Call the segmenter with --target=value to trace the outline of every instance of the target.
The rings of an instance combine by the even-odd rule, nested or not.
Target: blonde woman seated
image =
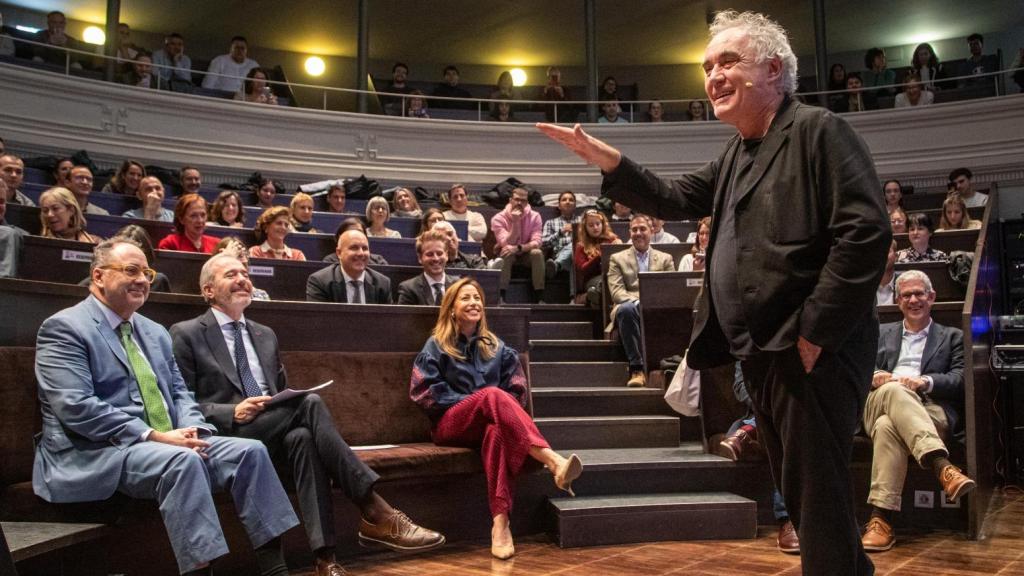
[[[290,210],[283,206],[275,206],[264,211],[258,219],[254,232],[257,242],[261,242],[259,246],[254,246],[249,249],[249,257],[254,258],[260,258],[306,261],[305,255],[301,250],[290,248],[285,244],[285,238],[292,230],[290,220]]]
[[[314,202],[312,197],[305,193],[300,192],[295,194],[290,204],[291,225],[296,232],[317,233],[320,231],[312,226],[312,220],[314,209]]]
[[[949,262],[949,256],[944,252],[930,247],[930,238],[933,232],[934,226],[930,217],[924,213],[913,213],[908,218],[908,235],[911,246],[899,251],[897,255],[897,263],[938,261],[943,262]]]
[[[58,187],[45,190],[41,195],[39,201],[41,227],[41,236],[53,238],[98,244],[103,238],[89,234],[85,229],[86,220],[76,199],[69,189]]]
[[[970,217],[964,201],[959,194],[951,194],[946,199],[943,204],[938,231],[977,229],[981,228],[981,222]]]
[[[682,272],[697,271],[703,271],[706,265],[705,258],[710,236],[711,217],[705,217],[700,219],[698,223],[697,242],[693,244],[690,254],[684,255],[679,264],[678,271]]]
[[[390,218],[390,209],[387,201],[382,197],[378,196],[370,199],[367,204],[366,209],[366,219],[369,224],[366,230],[366,237],[395,238],[401,238],[401,234],[394,230],[387,228],[386,225]]]
[[[403,187],[395,191],[393,200],[394,204],[394,215],[400,217],[404,217],[419,218],[424,214],[414,194],[408,189]]]
[[[582,473],[582,463],[574,453],[567,460],[552,450],[524,408],[528,401],[525,376],[516,351],[505,345],[487,326],[483,291],[476,281],[466,277],[446,289],[432,335],[415,361],[410,386],[410,397],[432,419],[432,440],[440,446],[458,446],[480,450],[486,477],[490,510],[493,519],[491,554],[500,559],[508,559],[515,553],[509,522],[515,481],[531,458],[540,462],[552,473],[556,486],[572,495],[571,484]]]

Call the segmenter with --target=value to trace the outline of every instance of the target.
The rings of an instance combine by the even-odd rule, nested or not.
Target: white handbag
[[[673,410],[685,416],[694,417],[700,414],[699,404],[700,400],[700,371],[688,367],[685,356],[675,372],[671,381],[664,395],[664,399]]]

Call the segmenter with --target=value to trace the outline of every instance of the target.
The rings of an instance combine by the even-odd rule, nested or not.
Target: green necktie
[[[119,325],[121,340],[128,357],[129,363],[134,374],[143,400],[147,423],[156,431],[165,432],[172,430],[170,418],[157,383],[156,376],[132,338],[132,326],[128,321]]]

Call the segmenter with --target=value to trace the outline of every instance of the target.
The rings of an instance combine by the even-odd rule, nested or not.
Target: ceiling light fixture
[[[105,44],[106,37],[105,36],[105,32],[100,28],[96,26],[88,26],[83,33],[83,40],[87,43],[97,45],[101,45]]]
[[[307,73],[312,76],[320,76],[325,72],[326,66],[324,60],[317,56],[311,56],[306,59],[304,66]]]
[[[512,68],[510,72],[513,82],[513,86],[520,87],[525,85],[527,80],[527,74],[523,69],[519,68]]]

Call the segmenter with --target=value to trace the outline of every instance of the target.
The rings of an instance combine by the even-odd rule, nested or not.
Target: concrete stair
[[[602,340],[537,340],[531,339],[531,362],[535,361],[540,362],[567,361],[577,362],[586,361],[592,362],[609,361],[625,362],[627,360],[622,346],[617,342]]]
[[[592,323],[585,321],[573,322],[561,321],[536,321],[530,323],[530,332],[531,338],[542,340],[549,340],[564,339],[569,340],[590,339],[593,335],[593,327]]]
[[[533,390],[534,414],[538,417],[593,416],[620,416],[661,414],[670,417],[674,414],[665,403],[663,390],[651,388],[629,388],[622,386],[620,381],[617,387],[562,387],[540,388]]]
[[[536,362],[531,358],[530,366],[531,376],[531,387],[534,391],[534,398],[540,389],[556,387],[624,387],[625,383],[628,378],[628,363],[624,361],[620,362]]]
[[[591,448],[617,448],[670,447],[679,445],[679,419],[671,416],[637,415],[635,416],[582,416],[534,418],[536,425],[551,445],[560,448],[586,449]]]

